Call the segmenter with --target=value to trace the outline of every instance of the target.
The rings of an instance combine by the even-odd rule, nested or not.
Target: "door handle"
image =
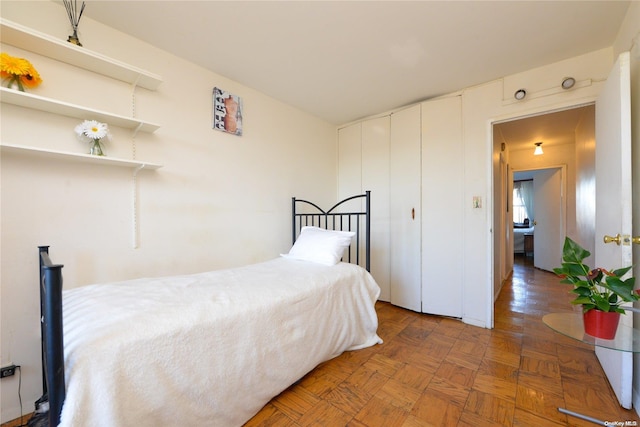
[[[621,243],[621,238],[620,234],[618,234],[614,237],[607,235],[605,235],[603,239],[604,243],[606,244],[614,242],[619,246]]]
[[[640,236],[636,236],[632,237],[632,243],[636,244],[640,244]]]
[[[416,219],[415,218],[415,208],[412,208],[411,212],[412,220]]]

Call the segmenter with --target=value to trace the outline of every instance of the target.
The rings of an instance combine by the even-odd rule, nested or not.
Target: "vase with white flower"
[[[102,139],[110,139],[109,130],[107,124],[99,122],[95,120],[86,120],[75,127],[75,131],[78,137],[81,141],[90,143],[90,149],[89,154],[99,156],[106,156],[105,152],[102,146]]]
[[[26,87],[31,88],[37,87],[42,81],[41,77],[37,71],[29,61],[23,58],[14,57],[4,52],[0,54],[0,76],[8,88],[17,87],[18,90],[24,92]]]

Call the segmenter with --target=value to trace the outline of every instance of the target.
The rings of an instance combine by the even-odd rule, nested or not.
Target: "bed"
[[[524,238],[525,234],[534,234],[534,226],[514,226],[513,231],[514,239],[514,254],[525,254]]]
[[[346,351],[362,349],[382,342],[377,333],[377,318],[374,305],[381,291],[369,273],[370,196],[369,192],[345,200],[326,211],[305,200],[292,198],[292,246],[289,252],[272,260],[240,268],[171,277],[138,279],[115,283],[90,285],[62,291],[62,265],[51,263],[48,247],[39,247],[43,320],[43,344],[44,388],[50,400],[49,425],[76,426],[170,426],[179,425],[240,426],[258,412],[267,402],[320,364]],[[313,245],[331,245],[330,257],[324,247],[320,258],[313,259]],[[355,203],[357,209],[344,208],[345,203]]]

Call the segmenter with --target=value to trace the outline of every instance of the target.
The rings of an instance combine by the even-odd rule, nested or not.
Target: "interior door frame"
[[[577,99],[561,102],[550,103],[527,111],[517,111],[506,114],[493,117],[487,121],[487,127],[488,143],[491,148],[488,154],[488,163],[491,173],[491,177],[489,194],[494,194],[495,188],[499,188],[503,185],[502,181],[503,176],[495,176],[493,166],[493,157],[500,154],[495,152],[494,142],[494,126],[504,122],[517,120],[558,112],[570,109],[584,107],[595,103],[597,99],[597,95],[592,95]],[[496,245],[496,240],[491,237],[490,242],[491,255],[489,261],[490,280],[486,290],[487,296],[487,317],[491,328],[493,328],[495,319],[494,304],[494,286],[496,274],[500,274],[495,269],[496,256],[500,257],[504,257],[509,249],[505,240],[500,240],[498,248]],[[495,223],[496,215],[500,215],[501,206],[496,206],[496,200],[492,200],[489,206],[490,211],[489,222],[489,226],[493,228]],[[503,229],[506,227],[506,222],[498,225]],[[491,231],[495,233],[496,229]]]

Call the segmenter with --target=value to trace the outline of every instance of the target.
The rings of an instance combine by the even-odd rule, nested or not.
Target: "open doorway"
[[[580,188],[575,184],[587,182],[576,175],[582,173],[593,173],[593,156],[589,154],[595,149],[595,104],[588,104],[538,115],[518,118],[493,124],[494,164],[494,296],[497,296],[504,281],[509,278],[513,270],[514,250],[513,189],[514,171],[528,171],[563,168],[562,175],[561,201],[564,205],[563,219],[564,225],[558,240],[563,241],[564,235],[577,236],[592,229],[595,223],[593,211],[588,205],[589,193],[594,189]],[[537,142],[541,142],[543,155],[534,155]],[[547,260],[545,265],[560,264],[561,258]],[[558,257],[561,257],[561,246],[558,250]]]
[[[513,173],[513,187],[512,198],[513,226],[512,230],[513,256],[522,255],[526,257],[532,257],[534,266],[539,269],[549,271],[558,266],[561,258],[563,238],[566,234],[566,215],[567,205],[566,194],[567,168],[565,164],[555,167],[517,171]]]

